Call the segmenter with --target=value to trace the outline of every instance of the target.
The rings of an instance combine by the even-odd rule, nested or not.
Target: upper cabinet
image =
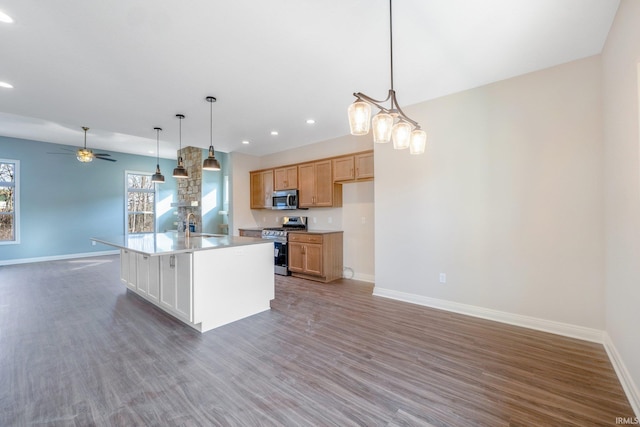
[[[273,170],[266,170],[264,171],[258,171],[250,172],[250,195],[251,193],[250,206],[251,209],[270,209],[272,206],[272,195],[274,187],[274,175]]]
[[[275,190],[298,189],[298,169],[296,165],[279,168],[274,169]]]
[[[363,180],[371,180],[374,176],[373,169],[374,165],[373,160],[373,151],[340,157],[333,159],[333,176],[334,182],[345,182]]]
[[[250,172],[250,209],[272,209],[272,191],[277,190],[299,189],[299,208],[324,207],[342,207],[342,184],[374,179],[374,154],[372,150],[335,157],[322,159],[294,165],[280,166],[273,169],[253,171]]]
[[[323,207],[342,206],[341,190],[334,187],[332,171],[332,164],[331,160],[324,160],[315,162],[298,165],[299,193],[299,207]]]

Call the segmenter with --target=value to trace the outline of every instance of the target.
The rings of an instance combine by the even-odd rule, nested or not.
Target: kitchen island
[[[273,271],[273,243],[267,240],[245,237],[193,233],[189,236],[176,232],[121,235],[108,237],[95,237],[91,240],[120,249],[121,280],[130,290],[198,331],[203,332],[252,315],[270,309],[270,302],[274,297],[275,281]]]

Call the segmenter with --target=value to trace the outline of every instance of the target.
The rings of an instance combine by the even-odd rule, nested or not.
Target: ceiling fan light
[[[370,128],[371,108],[370,104],[363,101],[357,100],[350,105],[348,109],[348,113],[350,129],[350,133],[353,135],[364,135],[368,134]]]
[[[402,121],[393,126],[392,131],[392,138],[394,149],[400,150],[408,148],[410,144],[411,133],[412,127],[409,123]]]
[[[391,141],[391,136],[394,118],[391,115],[383,112],[379,112],[372,120],[373,136],[374,142],[379,143],[387,143]]]
[[[93,159],[93,153],[89,150],[85,148],[81,149],[79,149],[76,154],[77,160],[81,162],[86,163],[91,162]]]
[[[420,129],[416,129],[411,133],[409,149],[410,149],[410,154],[415,155],[422,154],[425,152],[427,135],[426,136],[426,132]]]

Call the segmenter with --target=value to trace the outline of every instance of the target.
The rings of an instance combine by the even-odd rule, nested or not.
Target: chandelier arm
[[[352,94],[360,100],[364,100],[375,105],[375,106],[384,111],[388,112],[392,110],[380,105],[382,103],[386,102],[390,99],[391,99],[393,95],[393,91],[391,90],[390,90],[387,97],[383,100],[377,100],[366,95],[360,92]],[[393,109],[393,104],[392,107]]]
[[[395,96],[395,92],[393,92],[392,99],[392,105],[395,105],[395,108],[401,118],[407,122],[411,124],[416,128],[418,129],[420,128],[419,123],[411,119],[403,112],[398,103]]]

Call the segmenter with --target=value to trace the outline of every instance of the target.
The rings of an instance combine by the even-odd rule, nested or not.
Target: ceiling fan
[[[109,161],[116,162],[117,160],[109,158],[111,154],[103,153],[94,153],[89,149],[87,148],[86,139],[86,135],[89,128],[87,127],[81,127],[84,131],[84,147],[74,150],[63,148],[61,149],[68,151],[74,152],[78,161],[85,163],[93,161],[93,159],[97,159]],[[51,154],[66,154],[70,155],[73,153],[48,153]]]

